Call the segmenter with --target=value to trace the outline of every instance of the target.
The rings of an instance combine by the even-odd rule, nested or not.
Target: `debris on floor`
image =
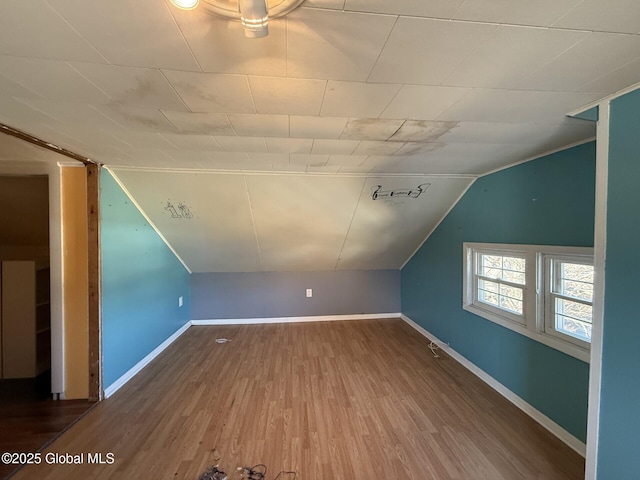
[[[232,340],[225,338],[217,338],[215,343],[222,344],[226,343]]]
[[[228,480],[227,474],[223,471],[219,470],[218,465],[214,465],[202,474],[199,478],[199,480]]]

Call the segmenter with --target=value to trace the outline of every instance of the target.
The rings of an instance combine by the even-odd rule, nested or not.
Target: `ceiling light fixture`
[[[186,10],[191,10],[197,7],[199,3],[199,0],[171,0],[172,3],[177,7]]]
[[[171,0],[172,3],[182,9],[194,9],[198,4],[208,12],[220,17],[232,20],[237,20],[242,23],[246,37],[255,38],[264,37],[268,35],[268,22],[270,18],[275,19],[286,15],[302,4],[304,0]]]

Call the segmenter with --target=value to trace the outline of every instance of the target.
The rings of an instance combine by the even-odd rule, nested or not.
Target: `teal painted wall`
[[[588,364],[571,357],[462,309],[463,242],[481,242],[555,245],[593,246],[595,191],[595,143],[591,142],[501,171],[478,179],[409,262],[401,271],[401,292],[402,312],[442,340],[450,343],[451,347],[578,438],[585,442],[588,392]]]
[[[608,182],[607,229],[603,334],[602,372],[598,457],[598,479],[635,480],[640,478],[640,383],[640,316],[637,301],[640,265],[640,249],[638,243],[640,232],[640,92],[637,90],[612,101],[610,113],[610,136]]]
[[[188,272],[145,219],[106,170],[102,170],[100,178],[102,277],[102,314],[103,382],[105,389],[181,327],[190,320],[190,277]],[[184,296],[184,307],[178,308],[178,296]]]

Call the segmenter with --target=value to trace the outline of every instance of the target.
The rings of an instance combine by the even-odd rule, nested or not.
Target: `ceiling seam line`
[[[72,64],[71,61],[64,61],[65,64],[71,68],[79,75],[83,78],[98,90],[100,91],[112,100],[112,101],[117,102],[117,100],[95,83],[89,78],[85,75]],[[77,62],[80,63],[84,63],[82,62]]]
[[[379,61],[396,26],[400,16],[396,16],[393,24],[390,29],[384,42],[378,53],[374,62],[370,70],[369,71],[364,83],[368,83],[372,74],[376,67]]]
[[[182,29],[176,19],[169,5],[165,1],[165,6],[169,12],[171,17],[188,49],[195,63],[200,70],[200,72],[204,72],[204,70],[200,64],[187,39]]]
[[[189,106],[179,93],[175,87],[167,77],[163,69],[157,69],[163,78],[167,83],[176,96],[178,97],[185,108],[187,112],[193,112]],[[164,115],[161,108],[157,108],[173,126],[178,130],[180,129]]]
[[[100,50],[99,50],[74,27],[67,19],[50,4],[48,0],[45,0],[45,4],[74,32],[93,50],[108,64],[111,62],[104,56]]]
[[[560,21],[572,12],[580,5],[584,3],[584,0],[580,0],[580,1],[567,10],[567,11],[554,21],[550,26],[550,27],[554,25],[558,22]]]
[[[338,265],[342,257],[343,251],[353,223],[360,201],[361,201],[364,188],[369,177],[365,176],[363,179],[361,190],[350,220],[349,226],[347,230],[337,259],[333,271],[337,270]]]
[[[640,32],[624,32],[604,30],[592,30],[585,28],[558,27],[520,23],[496,22],[478,20],[460,19],[449,17],[441,17],[399,14],[366,11],[342,10],[347,13],[351,13],[369,15],[385,16],[389,17],[394,16],[405,18],[431,20],[442,22],[471,24],[482,25],[490,25],[514,27],[519,27],[535,29],[550,30],[575,31],[594,33],[604,33],[634,36],[640,36]],[[310,10],[331,11],[339,12],[339,10],[315,7],[304,6],[303,8]]]
[[[520,83],[524,82],[552,63],[571,50],[593,35],[594,32],[590,32],[583,37],[573,43],[557,55],[540,65],[530,72],[525,76],[520,79]],[[582,92],[573,91],[569,93],[584,93]],[[512,89],[515,90],[527,90],[526,88],[524,89]],[[547,91],[545,90],[532,90],[535,91]],[[566,93],[561,91],[558,93]]]

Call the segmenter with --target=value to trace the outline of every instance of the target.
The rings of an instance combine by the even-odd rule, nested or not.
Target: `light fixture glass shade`
[[[188,10],[189,10],[193,9],[197,7],[199,3],[199,0],[170,0],[175,6],[181,9]]]
[[[239,6],[241,21],[244,28],[245,36],[254,38],[268,36],[268,9],[266,0],[239,0]]]

